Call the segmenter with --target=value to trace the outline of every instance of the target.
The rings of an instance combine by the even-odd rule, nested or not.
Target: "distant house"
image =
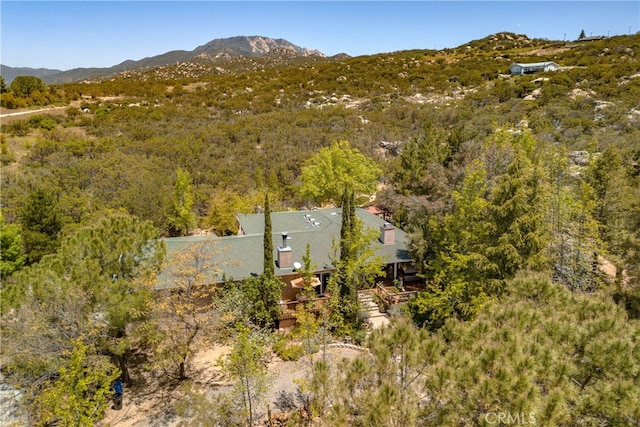
[[[576,40],[576,42],[586,42],[597,41],[605,39],[605,36],[604,36],[598,35],[600,36],[594,36],[582,37]]]
[[[284,283],[282,298],[284,308],[294,308],[301,290],[300,269],[307,244],[309,244],[312,262],[315,266],[315,276],[316,292],[320,298],[326,293],[329,276],[336,270],[331,261],[334,242],[339,242],[342,219],[341,208],[279,212],[271,213],[275,273]],[[221,283],[224,278],[235,281],[239,281],[262,274],[264,258],[263,256],[264,214],[242,214],[237,216],[241,227],[238,235],[221,237],[209,235],[190,236],[164,239],[169,263],[174,258],[191,247],[203,244],[209,244],[217,250],[209,250],[219,269],[217,272],[210,271],[210,284]],[[356,209],[356,214],[363,222],[364,227],[372,228],[380,232],[371,243],[377,255],[381,256],[386,265],[385,274],[380,280],[409,282],[417,279],[408,248],[409,239],[405,232],[371,212],[364,209]],[[163,288],[170,287],[170,275],[165,272],[160,278],[159,287]]]
[[[555,71],[561,68],[560,66],[554,62],[548,61],[549,62],[527,63],[529,64],[517,63],[513,64],[510,68],[510,73],[514,75],[518,75],[534,73],[538,72]]]

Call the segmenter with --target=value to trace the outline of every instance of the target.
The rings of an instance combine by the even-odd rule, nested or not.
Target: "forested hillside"
[[[203,60],[123,74],[107,80],[47,86],[19,77],[2,90],[2,114],[25,108],[64,107],[55,111],[2,118],[2,262],[3,372],[27,384],[56,378],[57,369],[87,352],[115,355],[124,371],[126,354],[137,347],[158,346],[162,333],[147,325],[162,312],[148,294],[159,260],[149,258],[149,244],[161,236],[176,236],[204,230],[222,236],[237,232],[234,213],[261,211],[268,191],[272,210],[318,206],[326,201],[305,184],[305,166],[313,166],[321,149],[357,148],[381,171],[376,194],[356,194],[356,204],[375,204],[391,213],[394,223],[411,234],[411,254],[428,289],[410,302],[403,314],[413,322],[370,337],[375,366],[356,360],[341,372],[326,370],[322,381],[311,377],[305,414],[327,415],[327,425],[387,425],[400,412],[404,425],[491,425],[485,414],[504,413],[533,414],[539,425],[632,425],[640,423],[640,323],[640,34],[585,42],[554,42],[504,32],[451,49],[406,51],[350,58],[297,57],[281,51],[261,58],[234,58],[222,65]],[[385,368],[393,357],[380,349],[381,341],[405,339],[427,347],[421,354],[401,353],[419,380],[406,383]],[[512,63],[557,62],[559,71],[510,75]],[[45,395],[32,399],[43,423],[53,420]],[[227,318],[210,320],[216,336],[232,323]],[[233,301],[222,298],[214,310],[232,313]],[[125,243],[106,244],[112,234],[128,237]],[[41,358],[28,353],[46,341]],[[331,397],[324,390],[335,387],[341,394]],[[41,313],[27,327],[29,312]]]

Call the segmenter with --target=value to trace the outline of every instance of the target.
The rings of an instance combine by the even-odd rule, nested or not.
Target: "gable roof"
[[[329,271],[334,269],[330,259],[333,243],[339,241],[341,225],[341,208],[299,211],[277,212],[271,213],[272,225],[272,240],[274,248],[274,259],[277,259],[277,247],[283,245],[282,233],[286,231],[288,238],[286,244],[292,249],[293,260],[301,263],[308,242],[312,261],[318,271]],[[238,215],[241,231],[240,235],[221,237],[207,235],[170,238],[164,239],[167,250],[167,261],[192,245],[205,243],[211,245],[220,251],[212,256],[226,277],[237,281],[259,276],[263,271],[263,248],[264,214]],[[408,237],[404,231],[395,228],[395,243],[386,245],[376,239],[371,242],[377,254],[387,263],[411,262],[411,258],[408,249]],[[364,227],[378,230],[386,222],[363,209],[358,208],[355,215],[363,221]],[[280,268],[275,264],[275,275],[280,276],[292,273],[293,268]],[[221,282],[224,277],[222,272],[211,279],[215,282]]]

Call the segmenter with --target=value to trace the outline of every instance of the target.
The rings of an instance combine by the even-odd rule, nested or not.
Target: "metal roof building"
[[[546,61],[548,62],[529,63],[528,64],[518,63],[513,64],[510,68],[510,73],[514,75],[519,75],[533,73],[537,72],[554,71],[559,70],[560,66],[554,62],[550,61]]]

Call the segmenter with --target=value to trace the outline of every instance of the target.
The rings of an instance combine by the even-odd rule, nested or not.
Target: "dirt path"
[[[0,110],[0,118],[16,117],[21,116],[40,113],[45,112],[50,112],[56,110],[63,110],[69,107],[65,106],[60,107],[50,107],[33,110],[23,110],[17,111],[10,113],[4,113]]]

